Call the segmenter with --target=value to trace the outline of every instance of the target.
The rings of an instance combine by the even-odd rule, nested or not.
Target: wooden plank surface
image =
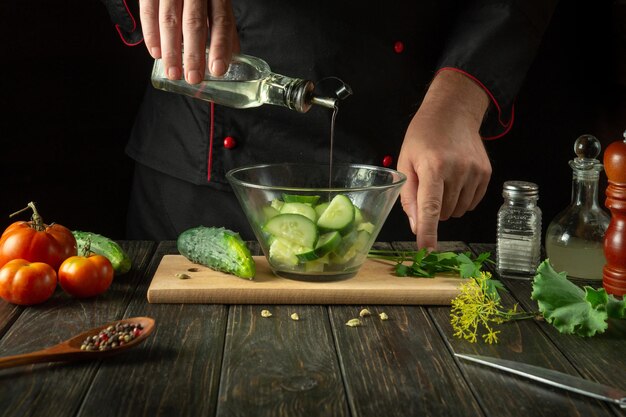
[[[165,255],[154,275],[148,291],[148,300],[152,303],[195,303],[260,304],[389,304],[415,305],[426,304],[443,305],[448,304],[458,293],[459,278],[453,275],[442,275],[432,279],[401,278],[393,274],[393,263],[368,259],[355,277],[331,282],[318,282],[302,281],[278,277],[272,273],[265,257],[254,256],[258,271],[254,280],[246,280],[193,263],[180,255]],[[180,273],[185,273],[191,278],[182,280],[176,276]]]
[[[125,317],[148,316],[155,319],[156,329],[150,337],[127,355],[120,356],[100,367],[78,413],[78,417],[130,417],[211,416],[215,415],[228,311],[228,307],[223,305],[181,305],[149,304],[145,296],[149,283],[162,255],[171,252],[171,244],[159,244],[151,263],[144,270],[129,307],[125,313]]]
[[[360,417],[399,416],[482,416],[479,405],[463,378],[440,335],[426,312],[426,308],[417,306],[395,306],[363,305],[359,306],[330,306],[330,315],[352,414]],[[362,327],[348,327],[345,323],[352,318],[359,317],[360,308],[365,308],[373,314],[362,318]],[[388,320],[381,320],[378,314],[387,313]]]
[[[331,331],[326,307],[305,305],[236,305],[230,307],[217,412],[217,417],[234,416],[280,417],[285,416],[349,416],[345,393]],[[261,316],[262,309],[268,309],[273,316],[265,318]],[[300,316],[296,322],[289,316],[295,312]]]

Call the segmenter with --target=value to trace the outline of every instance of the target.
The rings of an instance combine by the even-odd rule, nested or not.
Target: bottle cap
[[[538,197],[539,193],[539,188],[537,184],[531,182],[523,181],[511,180],[505,182],[503,186],[503,197],[512,198],[517,198]]]
[[[599,140],[594,135],[585,134],[578,137],[574,144],[574,151],[577,156],[574,160],[570,161],[570,165],[573,169],[586,171],[589,170],[594,170],[598,172],[603,168],[602,164],[597,158],[601,151],[601,145]]]

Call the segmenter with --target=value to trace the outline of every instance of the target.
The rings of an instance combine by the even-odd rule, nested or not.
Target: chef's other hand
[[[231,61],[232,54],[239,51],[239,43],[234,16],[230,0],[139,0],[140,10],[140,18],[146,47],[153,58],[162,58],[169,79],[180,79],[183,75],[186,81],[192,84],[199,83],[204,77],[206,62],[205,52],[208,31],[211,30],[208,66],[210,71],[214,76],[224,75]],[[183,41],[184,39],[184,59],[182,55]],[[182,62],[184,60],[184,74]]]
[[[411,228],[417,239],[418,247],[436,251],[438,221],[459,217],[476,206],[484,196],[491,176],[492,169],[479,130],[489,104],[488,96],[477,84],[463,74],[448,69],[438,73],[429,88],[422,104],[408,127],[398,160],[398,170],[407,175],[407,181],[401,190],[401,201],[403,209],[408,216]]]

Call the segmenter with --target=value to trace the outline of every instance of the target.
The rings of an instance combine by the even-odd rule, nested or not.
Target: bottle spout
[[[323,97],[313,96],[311,99],[311,104],[313,104],[328,108],[334,109],[336,105],[337,99],[329,97]]]
[[[343,100],[353,94],[350,86],[338,78],[336,77],[329,77],[321,81],[333,80],[339,83],[339,87],[335,89],[334,94],[336,98],[330,97],[324,97],[313,95],[311,98],[311,104],[313,104],[328,108],[334,109],[337,105],[338,100]]]

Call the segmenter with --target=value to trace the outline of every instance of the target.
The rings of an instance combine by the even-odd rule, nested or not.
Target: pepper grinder
[[[606,263],[603,269],[603,286],[608,293],[617,296],[623,296],[626,292],[626,130],[623,141],[617,141],[610,144],[605,151],[604,160],[605,171],[608,179],[608,186],[606,190],[606,197],[605,206],[610,210],[612,217],[605,235],[604,248]]]

